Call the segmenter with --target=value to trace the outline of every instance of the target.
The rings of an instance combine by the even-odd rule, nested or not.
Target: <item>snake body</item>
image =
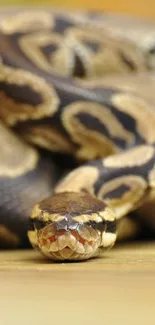
[[[98,255],[101,248],[111,248],[116,240],[118,227],[123,219],[127,221],[127,234],[141,228],[155,232],[154,203],[155,171],[155,74],[155,41],[154,24],[136,19],[93,12],[64,12],[60,10],[17,10],[0,12],[0,95],[1,103],[0,116],[1,120],[0,129],[1,156],[0,161],[0,204],[1,208],[0,225],[0,242],[2,247],[15,247],[27,245],[27,237],[28,217],[34,205],[29,224],[28,236],[32,246],[51,259],[62,260],[82,260]],[[74,158],[78,166],[64,177],[60,177],[60,171],[56,163],[51,160],[52,153],[58,152]],[[132,218],[127,217],[132,212]]]

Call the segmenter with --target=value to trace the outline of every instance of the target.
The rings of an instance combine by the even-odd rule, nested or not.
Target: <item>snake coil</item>
[[[155,185],[155,73],[155,46],[154,23],[126,17],[95,12],[50,10],[14,10],[1,10],[0,17],[0,120],[0,146],[1,150],[0,163],[0,244],[2,248],[28,246],[27,233],[32,246],[51,259],[60,260],[83,260],[99,254],[100,250],[110,248],[114,245],[117,235],[124,237],[133,236],[142,229],[155,233],[154,201]],[[63,177],[62,167],[65,154],[69,162],[72,156],[76,163],[76,168]],[[58,167],[55,153],[61,154],[61,162]]]

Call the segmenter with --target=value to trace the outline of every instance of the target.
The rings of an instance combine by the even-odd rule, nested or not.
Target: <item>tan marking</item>
[[[24,121],[28,119],[39,119],[47,116],[51,116],[55,113],[57,109],[59,104],[59,100],[56,92],[52,86],[48,84],[45,80],[27,71],[8,67],[4,66],[0,66],[0,82],[4,82],[10,84],[15,84],[20,86],[24,86],[28,85],[33,90],[40,94],[42,99],[42,103],[38,104],[37,107],[26,103],[19,103],[11,98],[7,97],[7,95],[2,91],[0,91],[0,97],[1,105],[0,116],[7,124],[14,125],[18,121]]]
[[[58,73],[62,75],[70,75],[73,67],[74,61],[74,55],[68,43],[66,43],[64,37],[63,37],[57,33],[52,33],[49,31],[41,32],[28,35],[21,37],[19,41],[19,45],[22,51],[38,68],[48,72],[54,72]],[[47,58],[45,54],[42,51],[42,47],[47,46],[52,44],[55,45],[59,48]]]
[[[74,217],[73,216],[73,220],[80,222],[84,222],[85,223],[91,221],[95,221],[97,223],[105,221],[103,220],[108,221],[113,221],[115,220],[115,216],[114,212],[111,208],[107,207],[106,207],[104,211],[99,211],[101,212],[96,211],[96,213],[92,213],[87,215],[88,214],[82,214],[78,216]]]
[[[56,193],[68,191],[68,192],[73,191],[77,192],[82,190],[83,189],[87,190],[90,194],[94,194],[94,185],[98,178],[99,174],[98,169],[92,166],[88,166],[86,167],[80,167],[73,171],[68,174],[56,187],[55,191]]]
[[[34,231],[28,231],[28,237],[32,245],[33,246],[37,246],[38,244],[38,238],[37,233],[34,229]]]
[[[38,204],[35,206],[34,207],[32,211],[31,218],[33,219],[38,218],[39,215],[40,217],[41,211],[39,207],[39,204]]]
[[[142,200],[144,195],[147,188],[147,184],[143,178],[139,176],[131,175],[127,175],[125,176],[121,176],[105,183],[103,184],[98,193],[98,197],[108,204],[113,207],[115,213],[116,219],[120,218],[137,207],[138,203]],[[110,198],[104,198],[107,194],[121,185],[127,185],[130,189],[126,192],[120,197],[112,199]]]
[[[6,129],[4,125],[1,122],[0,127],[0,146],[1,150],[0,169],[0,176],[14,178],[22,175],[25,174],[30,171],[35,169],[39,160],[39,157],[37,152],[26,144],[17,138],[11,131]]]
[[[32,143],[49,150],[52,151],[57,152],[74,153],[75,147],[71,142],[69,139],[53,126],[49,127],[46,125],[39,125],[35,126],[29,126],[20,130],[20,134],[27,140]]]
[[[155,34],[154,29],[154,21],[142,20],[137,19],[133,19],[133,17],[121,16],[116,16],[110,15],[110,18],[109,15],[106,17],[104,17],[104,22],[103,27],[107,34],[112,33],[114,36],[116,40],[120,38],[126,38],[133,42],[137,45],[138,44],[139,49],[145,53],[151,48],[153,47],[154,43]]]
[[[123,93],[131,93],[131,95],[136,94],[144,99],[150,102],[151,101],[154,105],[155,99],[155,94],[154,90],[155,86],[155,76],[151,74],[145,73],[135,73],[137,74],[110,75],[100,78],[93,79],[87,80],[81,80],[77,82],[83,87],[89,88],[90,89],[94,89],[99,88],[105,90],[110,88],[118,91]],[[154,109],[154,106],[151,107]]]
[[[130,116],[134,118],[135,121],[137,126],[137,130],[141,137],[147,141],[145,142],[151,143],[155,142],[155,127],[154,129],[155,121],[155,115],[154,106],[150,103],[137,96],[130,94],[117,94],[112,96],[112,102],[117,108],[119,110],[130,115]]]
[[[134,136],[123,127],[118,119],[103,105],[94,102],[77,102],[67,106],[63,112],[62,117],[62,122],[66,129],[72,137],[73,141],[79,145],[80,145],[76,155],[80,158],[88,160],[98,157],[103,157],[113,153],[117,151],[118,149],[112,141],[98,131],[90,129],[84,126],[76,116],[76,114],[81,113],[85,113],[91,116],[96,118],[105,126],[112,137],[118,137],[126,141],[127,145],[131,145],[134,141]]]
[[[25,11],[23,12],[18,13],[11,15],[10,15],[1,21],[0,26],[1,31],[5,33],[6,34],[11,34],[19,32],[30,32],[38,30],[52,28],[54,25],[54,23],[52,15],[46,11],[34,11],[36,12],[30,11]]]
[[[45,222],[49,220],[50,216],[49,214],[45,212],[43,214],[41,211],[41,219],[45,221]]]
[[[122,218],[118,224],[118,225],[117,229],[118,231],[117,241],[122,241],[130,239],[135,238],[138,233],[139,233],[140,229],[140,224],[135,221],[137,220],[134,220],[127,216],[124,217],[126,218]]]
[[[72,45],[72,46],[76,52],[81,58],[84,63],[85,68],[87,77],[91,78],[96,76],[100,76],[112,73],[119,73],[131,71],[129,66],[124,63],[120,55],[120,51],[126,57],[134,63],[136,71],[146,71],[145,63],[145,59],[142,52],[140,50],[134,43],[128,40],[122,39],[117,39],[111,34],[106,32],[102,29],[94,30],[91,25],[91,29],[79,28],[70,28],[66,33],[66,38]],[[94,53],[89,47],[90,46],[85,45],[85,41],[94,42],[98,42],[100,46],[99,50]]]
[[[79,215],[75,217],[73,217],[73,220],[78,222],[82,222],[85,223],[93,219],[91,219],[92,215],[93,214],[89,215],[85,214],[80,214],[82,215]]]
[[[103,212],[99,212],[99,216],[103,219],[101,220],[111,221],[115,221],[115,213],[111,207],[106,207],[104,211]]]
[[[103,161],[105,167],[114,168],[129,167],[133,167],[142,166],[142,165],[147,163],[154,156],[155,152],[154,148],[152,146],[146,145],[142,145],[137,147],[122,153],[117,154],[110,157],[105,158]]]
[[[55,222],[59,222],[63,220],[64,220],[64,216],[60,216],[59,214],[55,214],[54,216],[54,214],[50,216],[50,219],[51,221],[57,223]]]
[[[116,234],[111,233],[103,232],[102,237],[101,246],[108,248],[106,247],[112,247],[114,244],[116,240]]]
[[[59,222],[63,220],[64,218],[65,217],[58,214],[51,214],[46,212],[42,212],[42,220],[45,221]]]
[[[21,241],[17,234],[14,233],[4,225],[2,224],[0,224],[0,246],[5,248],[6,247],[14,247],[14,248],[19,246],[20,245],[20,241]]]
[[[152,170],[151,172],[150,170],[149,179],[149,185],[153,188],[155,188],[155,165],[153,169]]]

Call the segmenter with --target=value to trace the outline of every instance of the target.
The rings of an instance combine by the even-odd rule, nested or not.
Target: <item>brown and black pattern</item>
[[[155,46],[154,23],[141,21],[94,12],[81,12],[54,10],[17,10],[11,11],[3,10],[0,15],[0,97],[1,103],[0,118],[8,127],[12,127],[19,137],[10,133],[2,123],[0,127],[0,143],[1,147],[0,168],[0,204],[2,213],[0,219],[0,245],[4,247],[13,247],[26,245],[26,232],[29,214],[34,204],[28,236],[33,246],[50,258],[61,260],[77,260],[86,259],[98,254],[100,247],[108,248],[112,246],[116,239],[116,222],[134,210],[137,215],[136,220],[155,229],[154,213],[155,159],[155,134],[154,127],[155,123],[154,96],[155,80],[153,75]],[[21,140],[20,136],[33,145],[61,154],[67,154],[69,161],[73,156],[78,165],[87,162],[72,171],[56,185],[54,197],[44,198],[50,196],[57,178],[57,170],[46,153],[42,154]],[[134,226],[130,218],[127,224],[131,231],[124,230],[124,234],[135,233],[140,226]],[[148,206],[151,206],[151,215],[146,217]]]
[[[136,43],[134,39],[122,36],[118,37],[114,34],[106,31],[104,24],[104,14],[100,24],[91,21],[88,16],[83,17],[73,13],[69,14],[58,12],[54,14],[46,11],[40,12],[22,12],[3,20],[1,24],[2,38],[3,42],[2,55],[5,62],[15,65],[17,57],[21,59],[21,52],[23,57],[22,67],[25,61],[25,68],[37,68],[42,74],[47,72],[70,75],[81,77],[93,77],[104,74],[139,71],[143,71],[147,70],[147,61],[145,56]],[[4,47],[9,47],[10,45],[14,58],[7,56]],[[102,65],[99,63],[102,59]]]
[[[4,125],[0,123],[0,145],[1,149],[0,168],[0,244],[2,248],[13,247],[22,247],[28,245],[27,233],[29,216],[33,207],[38,201],[51,194],[53,188],[59,176],[59,170],[53,163],[48,155],[41,156],[36,151],[20,140],[10,131],[8,131]]]
[[[143,201],[147,198],[148,191],[152,192],[154,189],[154,183],[151,184],[150,179],[150,170],[154,171],[155,161],[155,157],[154,146],[142,145],[128,151],[99,160],[96,160],[76,169],[63,180],[59,183],[56,189],[56,192],[67,191],[85,191],[98,197],[114,207],[117,219],[120,219],[121,217],[137,207]]]

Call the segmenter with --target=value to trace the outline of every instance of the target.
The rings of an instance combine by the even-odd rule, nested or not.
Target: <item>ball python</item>
[[[0,247],[5,248],[25,247],[30,244],[49,259],[58,260],[85,260],[99,255],[101,250],[108,249],[114,246],[117,236],[130,237],[141,231],[155,233],[154,199],[155,185],[155,71],[155,23],[130,17],[96,12],[53,9],[4,9],[0,13],[0,143],[1,152],[0,159]],[[65,165],[65,159],[69,165]]]

